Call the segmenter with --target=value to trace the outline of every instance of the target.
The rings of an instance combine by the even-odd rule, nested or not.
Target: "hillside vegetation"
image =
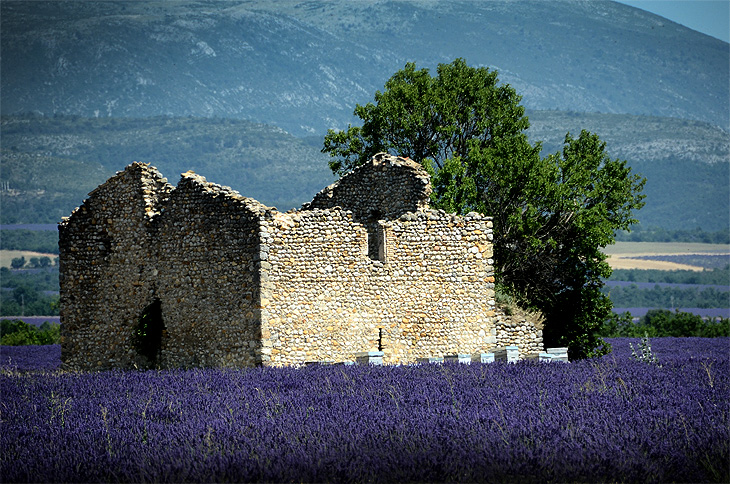
[[[333,180],[323,155],[315,148],[277,128],[241,120],[160,117],[141,119],[57,117],[49,118],[27,116],[23,117],[3,117],[2,122],[2,181],[5,187],[0,194],[3,206],[1,218],[3,224],[24,223],[50,223],[59,221],[83,201],[91,190],[133,161],[149,162],[158,168],[173,184],[177,183],[180,173],[192,170],[204,176],[210,181],[233,187],[245,195],[285,210],[310,200],[314,194]]]
[[[214,182],[230,186],[245,195],[283,210],[298,207],[335,180],[327,166],[328,157],[320,153],[321,137],[296,138],[275,127],[239,120],[184,117],[126,118],[84,118],[73,116],[26,116],[2,116],[0,131],[2,138],[2,171],[0,175],[0,200],[3,206],[0,223],[55,223],[83,201],[91,190],[133,161],[151,162],[175,185],[181,172],[192,170]],[[610,156],[628,160],[633,169],[647,178],[646,206],[637,214],[642,226],[678,230],[701,228],[706,231],[728,230],[730,214],[730,188],[717,180],[730,180],[730,145],[725,132],[705,123],[639,116],[550,112],[529,112],[531,124],[530,136],[532,141],[544,140],[544,153],[559,151],[565,133],[583,126],[598,133],[606,143]],[[635,148],[659,139],[667,140],[660,149],[642,151]]]
[[[589,113],[566,111],[543,111],[527,110],[530,123],[529,136],[532,141],[540,141],[543,145],[543,152],[552,152],[561,149],[566,131],[576,135],[583,129],[598,133],[613,157],[644,163],[675,161],[679,162],[730,163],[730,138],[725,130],[704,122],[667,117],[640,116],[621,114]]]
[[[578,135],[583,127],[599,134],[611,156],[628,160],[633,169],[647,177],[647,204],[638,215],[643,229],[730,231],[730,149],[727,132],[730,127],[730,45],[633,7],[610,1],[539,2],[526,0],[435,1],[257,0],[217,2],[39,1],[0,1],[2,124],[1,223],[56,222],[80,204],[90,190],[134,160],[153,163],[175,184],[179,173],[190,169],[268,204],[285,210],[300,205],[333,180],[320,149],[327,128],[344,128],[353,121],[354,105],[368,103],[391,75],[410,61],[428,69],[461,56],[471,65],[497,69],[501,83],[510,83],[521,96],[532,123],[530,139],[543,141],[544,153],[559,151],[566,132]],[[23,113],[35,113],[45,117],[22,117]]]

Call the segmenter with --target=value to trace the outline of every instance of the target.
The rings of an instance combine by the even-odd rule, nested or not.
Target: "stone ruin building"
[[[536,354],[543,349],[541,328],[523,319],[514,321],[495,305],[491,218],[474,213],[462,216],[429,209],[430,179],[422,166],[408,159],[380,154],[323,190],[300,209],[283,213],[191,172],[184,173],[175,188],[151,165],[135,162],[92,191],[87,200],[59,225],[62,350],[63,368],[74,369],[279,366],[321,362],[352,362],[361,352],[382,351],[383,364],[410,363],[422,358],[486,352],[516,344],[523,354]]]

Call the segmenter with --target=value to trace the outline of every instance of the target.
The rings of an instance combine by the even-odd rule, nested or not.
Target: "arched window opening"
[[[154,368],[158,365],[160,357],[164,327],[162,316],[161,303],[160,299],[155,299],[151,304],[147,306],[141,314],[137,324],[134,328],[133,333],[133,345],[138,354],[146,359],[148,368]]]

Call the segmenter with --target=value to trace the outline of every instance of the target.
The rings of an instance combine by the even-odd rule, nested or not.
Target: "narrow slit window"
[[[370,259],[377,261],[385,261],[386,257],[385,244],[385,232],[384,227],[380,224],[381,212],[373,210],[370,214],[367,225],[367,233],[368,255]]]

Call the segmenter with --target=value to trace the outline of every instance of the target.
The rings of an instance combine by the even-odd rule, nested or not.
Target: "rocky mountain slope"
[[[351,119],[354,104],[369,102],[385,80],[409,60],[429,69],[462,56],[470,63],[499,69],[501,81],[511,83],[522,95],[527,108],[666,116],[705,121],[728,129],[730,45],[651,14],[616,2],[568,0],[545,2],[518,0],[466,1],[280,0],[153,2],[104,1],[72,2],[7,0],[0,3],[1,24],[2,114],[36,111],[48,115],[59,113],[87,116],[212,116],[240,118],[275,125],[295,135],[321,134],[328,128],[343,128]]]
[[[332,180],[320,148],[327,128],[345,128],[356,103],[367,104],[390,76],[410,60],[427,69],[462,56],[471,65],[498,69],[500,81],[512,84],[522,96],[531,120],[530,139],[542,142],[545,153],[558,151],[567,131],[577,135],[582,127],[600,134],[612,156],[621,158],[647,177],[647,205],[639,214],[642,225],[678,229],[727,230],[730,223],[730,140],[730,45],[643,11],[607,0],[563,0],[546,2],[526,0],[377,0],[85,1],[3,0],[0,4],[0,111],[3,115],[0,182],[3,222],[54,222],[78,205],[90,189],[133,160],[152,162],[172,180],[189,168],[282,210],[299,205]]]

